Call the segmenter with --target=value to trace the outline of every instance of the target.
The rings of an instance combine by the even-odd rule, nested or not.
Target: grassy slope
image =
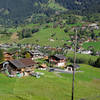
[[[38,44],[43,45],[47,45],[54,46],[54,47],[63,45],[63,44],[67,42],[65,41],[71,39],[69,38],[69,34],[72,34],[73,32],[71,29],[71,27],[79,25],[81,25],[81,23],[79,23],[71,25],[66,25],[65,28],[66,26],[69,30],[69,32],[65,33],[64,30],[64,28],[60,28],[59,26],[56,28],[52,28],[53,24],[52,26],[52,23],[48,23],[50,24],[44,24],[40,26],[41,25],[38,25],[30,24],[24,27],[25,28],[25,27],[28,28],[32,28],[37,26],[40,27],[40,31],[35,34],[30,38],[22,39],[24,40],[19,41],[19,43],[36,43],[35,39],[36,41],[38,39],[39,40]],[[53,37],[54,41],[52,41],[54,42],[50,41],[51,36],[54,32],[55,33],[57,34]],[[49,28],[45,28],[46,25],[49,25],[51,27]],[[20,27],[16,30],[21,30],[23,27]],[[56,39],[57,37],[57,41]]]
[[[10,42],[10,37],[6,35],[1,35],[0,38],[0,43],[6,43]]]
[[[87,49],[89,46],[94,46],[95,50],[96,50],[100,51],[100,41],[96,42],[92,42],[84,43],[83,47]]]
[[[16,79],[18,78],[9,78],[5,76],[0,74],[0,99],[3,100],[38,100],[69,100],[71,99],[71,95],[72,75],[70,74],[59,74],[63,77],[58,77],[56,74],[43,71],[46,74],[39,79],[37,79],[33,77],[27,77]],[[89,98],[89,100],[100,100],[100,98],[95,98],[98,96],[100,96],[100,69],[94,68],[90,66],[86,65],[79,65],[81,66],[81,70],[85,71],[81,73],[76,73],[75,84],[75,99],[77,100],[81,98]]]
[[[47,45],[54,46],[54,47],[63,45],[63,44],[67,42],[65,41],[69,39],[69,34],[70,34],[74,33],[71,31],[71,27],[76,26],[82,26],[82,23],[79,23],[71,25],[67,25],[64,27],[68,27],[66,28],[70,29],[68,33],[66,33],[64,32],[64,28],[62,29],[59,28],[61,27],[53,28],[52,27],[53,26],[52,23],[48,23],[50,24],[41,24],[43,25],[35,24],[31,24],[20,26],[17,28],[17,30],[14,28],[10,28],[9,27],[8,32],[11,32],[16,33],[16,31],[20,31],[24,28],[29,28],[31,29],[35,27],[40,27],[40,31],[39,32],[34,34],[31,38],[28,38],[18,41],[18,39],[16,40],[12,40],[11,37],[5,36],[7,35],[1,36],[0,37],[0,43],[9,43],[7,42],[11,43],[17,41],[15,42],[22,43],[36,43],[42,45]],[[83,47],[86,48],[89,46],[94,46],[96,50],[100,50],[100,46],[99,45],[100,41],[98,42],[94,42],[84,43]],[[52,41],[54,42],[50,41],[51,35],[52,34],[55,33],[57,34],[53,37],[54,41]],[[45,28],[46,25],[49,25],[50,27],[51,28]],[[99,31],[95,30],[96,35]],[[39,42],[36,42],[36,40],[39,40]],[[58,40],[55,39],[57,38]]]
[[[39,40],[38,44],[43,45],[59,46],[64,44],[66,41],[66,39],[70,39],[69,38],[68,34],[70,33],[66,33],[65,34],[64,29],[60,29],[59,27],[55,28],[50,28],[52,27],[48,28],[45,29],[43,27],[40,31],[33,35],[33,37],[21,40],[20,43],[36,43],[37,38]],[[51,36],[54,32],[55,33],[57,34],[53,37],[54,41],[52,41],[54,42],[50,41]]]
[[[15,27],[9,28],[6,30],[9,32],[16,33],[17,31],[21,31],[22,29],[29,28],[31,29],[35,27],[39,27],[40,29],[40,31],[32,36],[33,37],[25,39],[18,41],[19,40],[15,41],[17,40],[13,41],[10,36],[9,38],[8,36],[8,38],[4,35],[3,37],[2,35],[2,39],[0,36],[0,42],[5,43],[9,43],[7,42],[11,43],[17,41],[15,42],[24,43],[36,43],[37,38],[39,40],[41,41],[37,43],[41,45],[43,45],[59,46],[60,46],[62,45],[67,42],[65,41],[69,39],[69,34],[72,34],[73,32],[71,29],[71,27],[79,25],[81,26],[83,24],[79,23],[71,25],[67,25],[63,28],[61,30],[59,24],[57,28],[51,28],[53,27],[53,23],[48,23],[50,24],[41,24],[43,25],[35,24],[30,24],[17,27],[17,29],[13,28]],[[55,42],[50,41],[51,35],[51,34],[55,33],[57,34],[53,37],[54,41]],[[66,26],[69,30],[69,32],[67,33],[64,32],[64,28],[66,28]],[[45,28],[46,25],[48,25],[51,27],[49,28]],[[49,3],[49,4],[53,5],[50,3]],[[56,39],[57,37],[57,41]]]
[[[69,35],[67,34],[71,34],[74,32],[70,29],[74,26],[80,26],[83,24],[79,22],[77,23],[72,25],[68,25],[66,24],[67,25],[62,29],[59,28],[61,27],[53,28],[52,28],[54,23],[45,24],[39,25],[41,24],[30,24],[18,26],[17,29],[15,27],[9,28],[6,30],[9,32],[16,33],[17,31],[21,31],[23,29],[28,28],[33,29],[35,27],[39,27],[40,29],[40,31],[32,36],[31,38],[24,39],[18,42],[20,43],[36,43],[35,39],[36,40],[38,39],[41,41],[37,44],[44,45],[45,45],[46,42],[47,45],[56,46],[62,45],[67,41],[64,41],[69,39]],[[16,42],[11,39],[11,37],[8,37],[8,38],[4,35],[3,37],[2,35],[2,39],[0,36],[0,43],[9,43],[7,42],[11,43]],[[54,38],[55,42],[50,42],[48,39],[52,38],[49,36],[53,33],[56,33],[56,36]],[[53,1],[51,0],[48,4],[49,7],[50,5],[53,9],[54,6],[54,9],[57,4],[54,5]],[[64,28],[65,28],[67,27],[69,30],[69,32],[67,33],[64,32]],[[47,24],[48,26],[49,24],[50,28],[46,28],[45,30],[45,27]],[[3,31],[5,29],[1,27]],[[55,40],[56,38],[58,38],[58,40]],[[60,9],[59,5],[58,8]],[[63,22],[65,23],[65,21]],[[19,41],[15,41],[17,42]]]

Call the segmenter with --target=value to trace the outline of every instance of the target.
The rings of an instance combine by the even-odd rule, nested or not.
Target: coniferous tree
[[[1,63],[4,59],[3,52],[4,51],[0,49],[0,61]]]

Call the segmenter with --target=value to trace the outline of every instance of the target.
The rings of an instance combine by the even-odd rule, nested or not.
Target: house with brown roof
[[[60,54],[55,54],[57,55],[54,55],[49,58],[49,62],[54,64],[58,67],[64,67],[66,64],[66,57],[64,55]]]
[[[7,71],[9,71],[7,72],[11,75],[16,75],[18,73],[22,75],[22,76],[26,76],[29,75],[33,70],[34,72],[35,65],[36,63],[30,58],[21,58],[23,59],[14,60],[10,60],[4,63],[3,65],[3,69]]]
[[[43,58],[44,56],[44,54],[38,50],[33,50],[35,51],[27,51],[26,54],[28,52],[30,54],[31,58],[36,59]]]

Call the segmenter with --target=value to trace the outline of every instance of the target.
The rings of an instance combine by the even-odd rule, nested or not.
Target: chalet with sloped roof
[[[55,54],[57,55],[54,55],[49,58],[49,62],[54,64],[58,67],[64,67],[66,64],[66,57],[64,55],[60,54]]]
[[[21,58],[23,59],[15,60],[10,60],[4,63],[3,66],[3,70],[7,72],[11,75],[16,75],[18,73],[23,73],[23,77],[25,73],[26,75],[27,73],[27,75],[33,71],[34,71],[34,70],[36,63],[30,58]]]

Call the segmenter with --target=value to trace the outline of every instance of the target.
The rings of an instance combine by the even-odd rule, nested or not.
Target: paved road
[[[66,71],[62,69],[54,68],[50,68],[49,72],[51,70],[52,71],[64,73],[67,73],[72,74],[74,72],[70,71]],[[84,72],[82,71],[74,71],[77,72]]]
[[[64,73],[68,73],[72,74],[74,72],[70,71],[66,71],[61,69],[55,69],[53,70],[59,72]]]

